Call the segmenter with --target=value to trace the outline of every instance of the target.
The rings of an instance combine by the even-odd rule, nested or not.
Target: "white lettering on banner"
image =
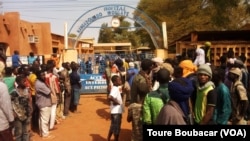
[[[93,80],[98,80],[102,79],[102,76],[90,76],[90,79]]]
[[[104,80],[100,80],[98,81],[86,81],[86,84],[89,85],[93,85],[97,84],[102,85],[100,84],[106,85],[106,81]]]
[[[108,87],[105,86],[94,86],[94,89],[104,89]]]
[[[108,87],[106,86],[84,86],[84,89],[88,90],[101,89],[106,89]]]
[[[84,89],[93,89],[93,86],[84,86]]]
[[[106,81],[95,81],[95,84],[106,84]]]

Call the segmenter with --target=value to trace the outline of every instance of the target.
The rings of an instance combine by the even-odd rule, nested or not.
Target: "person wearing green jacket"
[[[168,84],[171,79],[170,74],[170,72],[166,69],[162,68],[156,73],[157,80],[160,84],[159,88],[157,90],[149,92],[146,96],[144,100],[142,112],[142,116],[143,124],[148,124],[146,125],[155,124],[156,122],[156,120],[161,109],[168,101],[170,98],[168,90]]]

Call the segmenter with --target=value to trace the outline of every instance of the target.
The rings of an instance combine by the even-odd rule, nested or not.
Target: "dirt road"
[[[106,94],[91,94],[87,95],[81,95],[79,109],[82,113],[75,114],[71,113],[69,117],[62,121],[60,124],[56,125],[57,129],[52,131],[51,135],[52,134],[56,136],[53,140],[54,141],[106,141],[107,136],[110,124],[110,116],[109,103],[108,103],[106,98]],[[120,141],[130,141],[131,129],[131,123],[126,122],[127,112],[127,106],[124,114],[123,112],[121,131],[120,134]],[[33,132],[34,136],[32,138],[33,141],[40,141],[44,140],[37,134],[39,133]]]

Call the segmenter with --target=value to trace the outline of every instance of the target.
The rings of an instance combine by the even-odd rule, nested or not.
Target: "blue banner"
[[[81,91],[82,94],[101,93],[107,93],[107,86],[106,79],[104,79],[102,75],[98,74],[80,74],[81,82],[82,86]]]

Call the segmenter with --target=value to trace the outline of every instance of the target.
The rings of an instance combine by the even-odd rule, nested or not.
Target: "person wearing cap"
[[[232,113],[230,118],[228,124],[233,125],[247,125],[247,121],[244,118],[246,114],[249,103],[247,95],[247,92],[243,84],[239,79],[242,74],[241,70],[238,68],[232,67],[234,68],[231,68],[228,75],[228,78],[231,82],[232,80],[232,86],[230,90],[231,94],[232,106]]]
[[[209,65],[205,64],[201,64],[198,68],[197,73],[197,81],[198,79],[196,94],[195,102],[194,107],[194,119],[196,124],[202,125],[211,124],[214,111],[216,104],[217,99],[217,95],[214,90],[215,86],[213,82],[211,81],[212,77],[212,71]]]
[[[161,70],[163,68],[167,69],[170,73],[170,82],[173,78],[174,70],[173,66],[169,63],[164,63],[160,64],[160,66]],[[152,89],[153,91],[158,89],[160,85],[160,84],[156,79],[155,81]]]
[[[241,74],[240,79],[242,82],[246,90],[248,87],[248,80],[249,82],[248,77],[249,74],[247,69],[244,64],[242,60],[238,59],[237,58],[234,62],[234,66],[240,69],[242,73]]]

